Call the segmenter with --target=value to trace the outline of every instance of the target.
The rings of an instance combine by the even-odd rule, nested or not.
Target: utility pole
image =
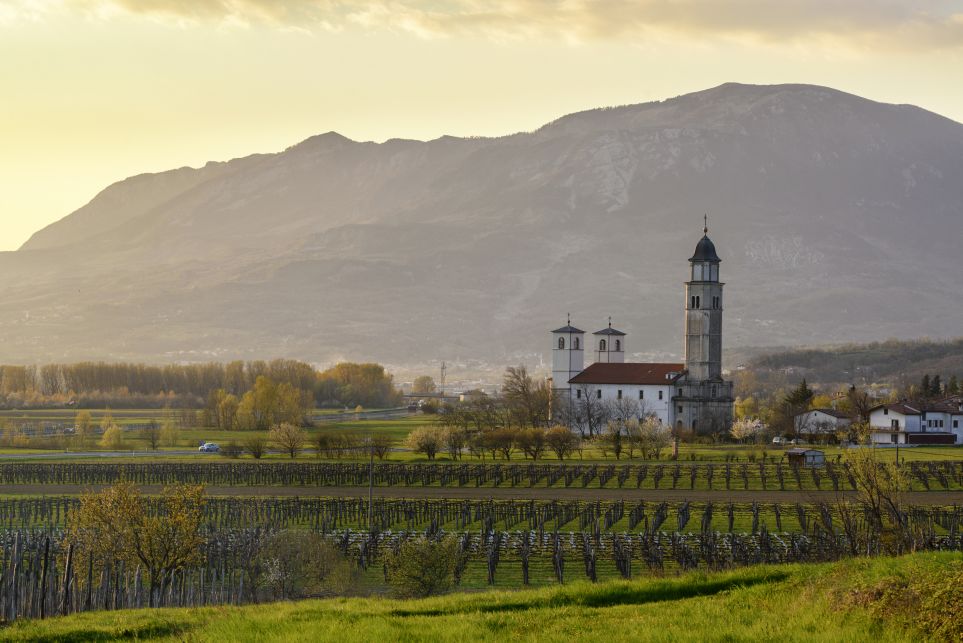
[[[374,456],[373,439],[369,434],[368,438],[369,444],[369,483],[368,506],[368,529],[369,535],[372,531],[373,517],[372,508],[373,510],[373,462]]]

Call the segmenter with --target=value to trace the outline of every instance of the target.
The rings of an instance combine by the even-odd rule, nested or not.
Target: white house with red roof
[[[585,331],[572,326],[570,318],[566,325],[553,331],[553,387],[557,403],[566,405],[558,410],[570,424],[578,425],[604,405],[623,414],[629,409],[635,410],[640,417],[653,416],[665,424],[699,434],[727,432],[731,425],[733,412],[733,384],[722,377],[722,337],[723,285],[719,280],[721,260],[708,236],[707,226],[690,260],[690,279],[685,284],[684,363],[625,363],[626,333],[612,327],[611,317],[607,327],[597,331],[587,340]],[[594,361],[585,368],[585,353]]]
[[[879,405],[871,409],[869,422],[872,442],[878,444],[963,444],[963,402],[950,399],[937,402],[900,402]]]

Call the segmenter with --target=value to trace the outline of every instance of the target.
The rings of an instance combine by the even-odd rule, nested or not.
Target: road
[[[397,408],[358,412],[348,411],[343,413],[314,415],[311,419],[318,424],[359,420],[381,420],[400,419],[415,415],[417,413],[408,410],[407,407],[397,407]]]
[[[119,458],[142,457],[193,456],[216,456],[217,454],[202,453],[195,450],[173,451],[97,451],[75,452],[61,452],[14,454],[0,454],[0,461],[14,460],[54,459],[59,460],[67,458]]]
[[[679,502],[686,501],[723,503],[727,502],[742,503],[758,502],[801,503],[836,502],[837,493],[829,491],[714,491],[562,488],[556,489],[517,487],[513,488],[467,487],[374,487],[373,497],[391,499],[552,500],[615,500],[656,502],[660,501]],[[367,487],[351,487],[209,486],[205,489],[210,496],[260,497],[315,497],[346,498],[367,497]],[[0,485],[0,495],[76,495],[91,490],[100,490],[105,485],[25,484],[21,485]],[[946,505],[961,504],[963,492],[932,491],[904,493],[904,501],[910,505]],[[142,491],[147,494],[160,494],[162,485],[141,485]]]

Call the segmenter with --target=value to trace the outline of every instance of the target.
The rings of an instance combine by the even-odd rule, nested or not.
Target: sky
[[[432,139],[442,135],[489,136],[531,130],[565,114],[589,108],[659,100],[729,82],[821,84],[885,102],[915,104],[963,123],[963,0],[56,0],[0,0],[0,250],[16,250],[33,232],[81,207],[109,184],[133,175],[283,149],[315,134],[334,130],[355,140]]]

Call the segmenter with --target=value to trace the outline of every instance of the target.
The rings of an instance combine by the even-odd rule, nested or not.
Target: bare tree
[[[519,425],[527,425],[533,428],[547,425],[551,395],[547,382],[541,381],[537,382],[527,373],[527,369],[523,366],[507,368],[503,380],[502,392],[506,403]]]
[[[151,450],[156,451],[160,445],[161,439],[161,429],[159,423],[153,420],[147,423],[147,424],[143,430],[143,435]]]
[[[541,428],[520,429],[516,435],[516,443],[523,452],[534,461],[538,460],[547,448],[546,431]]]
[[[610,416],[610,406],[603,401],[596,390],[587,385],[578,385],[573,391],[575,395],[570,404],[562,407],[567,411],[566,423],[579,432],[582,438],[597,436],[601,434]]]
[[[560,425],[550,428],[546,433],[546,442],[550,450],[555,453],[556,457],[561,461],[574,452],[578,445],[580,438],[569,427]]]
[[[271,439],[280,449],[288,454],[291,459],[295,459],[302,449],[307,439],[307,433],[303,428],[287,423],[282,423],[271,429],[270,434]]]

